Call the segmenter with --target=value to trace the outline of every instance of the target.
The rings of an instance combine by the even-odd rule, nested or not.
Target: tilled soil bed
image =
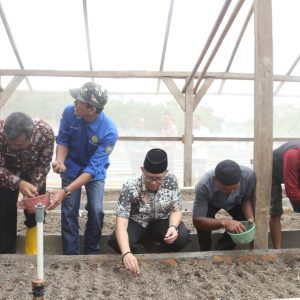
[[[271,299],[294,298],[300,297],[300,251],[295,255],[273,256],[273,252],[268,252],[264,257],[272,259],[266,260],[254,258],[252,250],[244,252],[249,261],[234,260],[232,264],[219,263],[211,257],[199,258],[199,255],[211,255],[196,252],[189,258],[179,255],[175,257],[171,254],[154,254],[151,259],[144,259],[148,256],[137,255],[140,264],[141,274],[133,275],[124,269],[119,255],[102,255],[91,257],[83,256],[69,257],[57,255],[45,257],[45,294],[47,299],[70,299],[74,300],[87,299],[128,299],[132,300],[165,299],[183,300],[188,299],[222,300],[241,299]],[[0,259],[0,300],[15,299],[33,299],[29,293],[31,289],[31,281],[36,275],[36,263],[35,258],[22,255],[2,255]],[[60,212],[56,211],[48,214],[46,219],[45,228],[45,234],[60,234]],[[300,216],[286,209],[282,219],[282,230],[293,230],[300,229]],[[114,230],[115,218],[114,214],[106,214],[104,223],[103,234],[109,234]],[[25,234],[24,218],[23,212],[19,212],[18,221],[18,234]],[[183,220],[187,227],[194,233],[191,212],[185,212]],[[86,221],[87,213],[84,209],[79,219],[82,235]],[[225,212],[220,212],[217,217],[229,217]],[[215,256],[225,255],[229,252],[215,252]],[[170,255],[172,258],[162,257],[165,255]],[[239,251],[232,251],[230,255]]]
[[[61,232],[60,223],[61,225],[61,216],[59,211],[49,212],[46,218],[44,229],[45,234],[60,234]],[[282,216],[282,230],[300,230],[300,215],[295,213],[288,209],[287,208]],[[111,234],[115,227],[115,214],[106,214],[104,221],[103,234]],[[183,217],[183,221],[186,226],[191,230],[191,233],[197,233],[192,223],[192,216],[191,212],[184,212]],[[19,212],[18,219],[18,234],[25,234],[24,216],[23,212]],[[87,213],[84,209],[79,217],[80,227],[80,233],[83,234],[87,217]],[[215,217],[220,218],[229,217],[228,213],[222,211]]]
[[[211,259],[188,258],[166,259],[158,260],[154,259],[148,260],[139,257],[141,270],[140,275],[132,275],[125,270],[117,256],[105,257],[107,261],[91,257],[86,258],[81,256],[73,257],[67,257],[59,256],[45,257],[45,293],[46,299],[82,300],[87,299],[128,299],[132,300],[151,299],[202,299],[209,300],[270,299],[295,298],[300,296],[300,254],[295,257],[288,257],[278,258],[273,261],[258,260],[241,263],[236,262],[232,264],[217,264]],[[0,267],[0,300],[33,299],[29,294],[31,288],[31,280],[35,278],[35,261],[33,257],[6,255],[1,258]]]

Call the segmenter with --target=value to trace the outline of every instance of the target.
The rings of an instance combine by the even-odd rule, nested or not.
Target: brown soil
[[[45,234],[61,234],[60,223],[60,216],[59,212],[51,212],[47,215],[45,224],[44,229]],[[300,216],[289,210],[286,210],[282,217],[282,230],[300,230]],[[113,232],[115,225],[115,216],[112,214],[106,214],[104,221],[103,234],[110,234]],[[183,215],[183,221],[186,226],[191,230],[191,233],[197,233],[192,223],[192,217],[190,212],[185,212]],[[25,234],[24,216],[22,212],[20,212],[18,218],[18,234]],[[82,215],[79,219],[80,225],[80,234],[83,234],[87,217],[87,212],[82,210]],[[219,218],[227,218],[231,217],[225,212],[223,211],[218,213],[216,217]]]
[[[289,209],[285,209],[282,218],[282,230],[293,230],[300,229],[300,215],[293,212]],[[61,231],[60,226],[60,216],[59,211],[49,212],[46,218],[46,222],[44,228],[45,234],[60,234]],[[110,234],[113,232],[115,225],[115,217],[113,213],[110,213],[105,215],[103,231],[103,234]],[[190,210],[183,213],[183,221],[187,227],[191,230],[191,233],[196,233],[195,228],[193,227],[191,214]],[[116,203],[119,195],[119,191],[108,191],[105,195],[105,202]],[[194,191],[190,189],[186,190],[183,190],[182,193],[185,203],[192,203],[194,199]],[[25,234],[24,216],[22,212],[19,212],[18,221],[18,234]],[[86,210],[81,210],[81,217],[79,217],[80,229],[80,234],[83,234],[85,226],[87,214]],[[218,218],[231,218],[225,211],[222,211],[215,216]],[[84,195],[81,201],[86,201]]]
[[[78,255],[74,261],[72,257],[54,256],[45,256],[46,299],[131,299],[200,299],[218,300],[237,299],[258,299],[293,298],[300,297],[300,254],[292,258],[279,258],[273,261],[265,261],[259,260],[254,262],[227,264],[214,264],[212,259],[200,260],[196,258],[191,259],[161,260],[143,260],[143,256],[138,256],[142,273],[137,276],[128,273],[121,264],[119,255],[109,256],[106,262],[99,257],[91,260]],[[36,269],[35,258],[16,255],[5,255],[0,257],[0,300],[15,299],[32,299],[28,293],[31,289],[31,280],[35,278]],[[282,228],[288,230],[300,229],[300,217],[287,209],[282,217]],[[46,218],[45,233],[60,234],[60,213],[52,212]],[[109,234],[114,230],[115,218],[111,213],[105,216],[104,234]],[[193,231],[191,213],[185,212],[184,217],[184,223]],[[19,212],[18,234],[24,234],[23,213]],[[81,218],[79,218],[82,232],[86,221],[86,214],[84,210]],[[227,217],[223,211],[218,217]]]
[[[279,258],[272,262],[261,261],[238,264],[214,264],[211,260],[185,259],[154,261],[145,260],[141,262],[141,274],[136,276],[129,273],[123,268],[119,260],[113,258],[106,262],[97,259],[89,260],[79,257],[74,260],[66,260],[60,256],[45,258],[45,294],[47,299],[71,299],[75,300],[86,299],[128,299],[132,300],[149,299],[208,299],[212,300],[229,299],[261,299],[294,298],[300,295],[300,255],[293,258]],[[32,257],[15,256],[1,256],[0,271],[0,300],[19,299],[32,299],[28,293],[31,289],[31,280],[35,278],[35,262]]]

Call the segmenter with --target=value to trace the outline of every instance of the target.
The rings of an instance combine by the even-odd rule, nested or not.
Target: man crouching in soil
[[[136,274],[140,273],[139,265],[137,259],[133,253],[140,253],[144,252],[143,246],[139,243],[150,236],[160,243],[159,252],[167,252],[178,251],[187,245],[190,239],[189,235],[189,231],[182,222],[182,198],[176,177],[172,174],[168,174],[167,168],[168,164],[167,153],[163,150],[158,148],[149,150],[146,156],[143,167],[141,167],[142,175],[127,181],[122,188],[117,207],[116,217],[116,230],[110,237],[108,243],[113,249],[122,254],[122,261],[126,269]]]
[[[222,228],[226,230],[220,239],[217,243],[216,250],[230,250],[234,249],[236,245],[231,239],[226,231],[240,233],[246,230],[245,226],[240,221],[245,221],[254,222],[253,202],[256,180],[254,172],[247,167],[238,165],[237,163],[231,160],[224,160],[219,163],[214,170],[208,171],[200,180],[196,186],[196,192],[193,210],[193,223],[197,231],[198,238],[201,251],[210,251],[212,247],[211,232]],[[232,219],[215,219],[215,215],[221,208],[231,215]]]

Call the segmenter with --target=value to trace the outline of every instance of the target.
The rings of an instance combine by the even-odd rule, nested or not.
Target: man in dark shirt
[[[282,207],[282,189],[281,184],[285,184],[285,190],[286,194],[289,199],[294,211],[295,212],[300,213],[300,190],[299,186],[300,174],[300,142],[289,142],[282,145],[273,151],[273,160],[272,185],[270,211],[270,230],[272,242],[275,249],[281,249],[281,225],[280,218],[283,212]]]
[[[49,124],[41,120],[33,120],[25,114],[20,112],[15,112],[10,115],[4,120],[0,120],[0,253],[16,253],[17,215],[17,203],[19,192],[28,197],[33,197],[45,193],[46,187],[46,177],[50,169],[50,164],[52,159],[54,142],[54,134],[52,129]],[[26,218],[27,233],[25,243],[25,254],[36,254],[36,229],[35,214],[31,214],[24,210]]]
[[[254,172],[250,169],[244,166],[240,166],[235,162],[231,160],[224,160],[219,163],[214,170],[208,171],[201,179],[196,186],[196,193],[193,210],[193,223],[197,231],[198,238],[201,251],[211,251],[211,231],[223,228],[229,231],[237,233],[245,231],[245,227],[238,221],[246,220],[254,222],[253,202],[254,192],[256,184],[256,180]],[[225,232],[217,244],[217,250],[229,250],[234,249],[236,245],[231,239],[229,235]],[[222,208],[231,215],[232,219],[215,219],[215,215]]]

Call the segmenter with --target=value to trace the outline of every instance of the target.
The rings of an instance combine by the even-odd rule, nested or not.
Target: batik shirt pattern
[[[3,131],[4,122],[2,119],[0,122],[0,186],[8,189],[13,190],[18,188],[17,184],[20,179],[19,175],[23,172],[27,174],[31,180],[29,181],[38,188],[44,185],[46,181],[46,177],[50,169],[50,164],[52,160],[54,143],[54,134],[50,125],[41,120],[34,120],[34,127],[30,142],[30,143],[26,149],[16,152],[10,152]]]
[[[170,174],[166,176],[160,188],[156,192],[149,191],[144,183],[143,176],[140,176],[129,180],[123,185],[117,205],[117,212],[116,214],[118,217],[129,218],[139,223],[141,226],[146,227],[152,221],[160,219],[168,219],[171,211],[180,211],[182,208],[182,196],[175,176]]]

